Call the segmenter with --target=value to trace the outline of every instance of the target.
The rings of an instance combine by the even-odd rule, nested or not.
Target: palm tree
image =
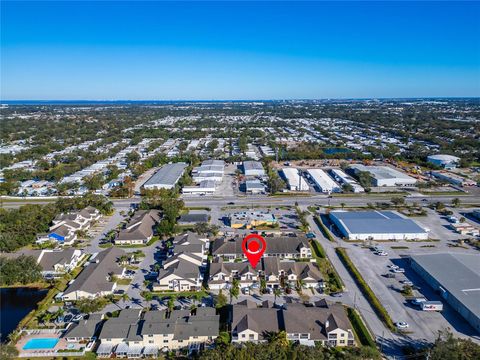
[[[260,277],[260,287],[261,293],[264,293],[266,289],[266,284],[267,286],[266,280],[263,276],[261,279]]]
[[[127,293],[123,293],[121,296],[121,298],[124,303],[125,304],[128,300],[129,302],[130,298],[128,294]]]
[[[458,207],[459,206],[461,201],[460,200],[459,198],[455,198],[452,200],[452,204],[454,207]]]
[[[150,303],[153,299],[153,294],[150,292],[145,292],[143,295],[144,298],[147,303],[148,307],[149,309],[151,304]]]
[[[346,205],[343,201],[340,205],[343,210]]]
[[[174,308],[174,301],[175,301],[173,297],[170,297],[167,303],[168,313],[169,311],[169,317]]]
[[[305,285],[305,281],[302,279],[298,279],[297,282],[297,290],[299,293],[302,292],[302,288],[303,289]]]
[[[193,304],[196,308],[196,303],[201,301],[203,297],[203,294],[199,292],[196,292],[192,297]]]
[[[276,305],[276,301],[277,297],[281,296],[281,292],[279,288],[275,288],[273,291],[274,297],[274,302]]]
[[[238,298],[240,291],[240,287],[239,280],[237,279],[233,279],[232,284],[229,291],[230,297],[230,304],[232,304],[232,301],[233,297],[236,298]]]
[[[285,331],[280,331],[278,332],[269,332],[267,335],[268,341],[269,343],[273,343],[281,347],[288,347],[289,345],[289,340],[287,339],[287,335]]]

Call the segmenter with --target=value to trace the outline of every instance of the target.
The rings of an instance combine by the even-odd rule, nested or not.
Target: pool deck
[[[56,333],[48,332],[43,332],[42,330],[38,330],[38,333],[35,332],[30,334],[25,333],[19,340],[16,345],[17,350],[19,351],[20,357],[35,356],[45,356],[49,356],[54,353],[60,350],[81,350],[79,349],[85,346],[78,343],[72,342],[68,342],[63,338],[61,338],[61,332]],[[37,338],[54,338],[59,340],[54,348],[44,349],[23,349],[26,343],[31,340]],[[66,354],[61,352],[57,355],[64,355]]]

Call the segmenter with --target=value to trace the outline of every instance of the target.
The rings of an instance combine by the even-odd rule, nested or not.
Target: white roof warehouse
[[[187,167],[187,164],[182,162],[183,163],[174,163],[165,165],[159,170],[149,179],[145,183],[143,186],[146,189],[172,189],[180,179],[184,172]]]
[[[338,228],[343,236],[349,240],[395,240],[418,239],[428,239],[428,232],[412,220],[401,217],[397,212],[389,211],[360,211],[356,212],[340,211],[332,211],[330,214],[330,219]]]

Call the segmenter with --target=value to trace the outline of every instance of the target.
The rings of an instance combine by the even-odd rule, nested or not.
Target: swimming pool
[[[27,350],[46,349],[52,349],[55,347],[59,340],[58,338],[34,338],[30,340],[23,346],[23,350]]]

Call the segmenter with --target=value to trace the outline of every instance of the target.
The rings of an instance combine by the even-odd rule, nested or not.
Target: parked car
[[[395,325],[397,328],[398,329],[407,329],[409,326],[409,324],[405,322],[396,322]]]
[[[374,253],[379,256],[388,256],[388,253],[384,251],[382,251]]]
[[[335,293],[334,293],[329,294],[333,297],[340,297],[344,294],[341,292],[337,292]]]
[[[413,282],[412,282],[408,280],[403,280],[402,283],[403,285],[412,286],[413,286]]]
[[[394,269],[392,270],[396,273],[404,273],[405,271],[405,269],[403,268],[396,268],[398,269]]]
[[[395,274],[393,273],[387,273],[383,275],[384,277],[389,278],[395,278]]]
[[[427,299],[423,297],[418,297],[420,298],[415,298],[411,300],[411,302],[413,305],[417,305],[418,306],[422,304],[420,303],[427,301]]]
[[[399,266],[392,264],[393,265],[389,265],[387,266],[391,268],[389,269],[398,269],[399,267]]]

